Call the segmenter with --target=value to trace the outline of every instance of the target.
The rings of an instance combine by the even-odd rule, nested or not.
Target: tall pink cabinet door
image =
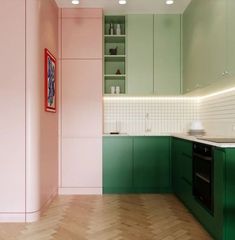
[[[62,179],[62,188],[68,189],[73,188],[73,191],[78,188],[76,193],[100,193],[102,186],[102,60],[63,60],[62,63]]]
[[[102,58],[102,18],[89,18],[78,17],[74,18],[63,18],[62,23],[62,58],[81,58],[85,59],[98,58]]]
[[[103,18],[102,13],[102,9],[62,9],[61,22],[61,145],[60,178],[60,194],[102,194],[102,115],[103,102],[102,101],[102,84],[103,58],[102,31],[103,33],[102,22]]]
[[[102,137],[102,60],[63,60],[62,63],[62,133],[65,138],[98,137]]]

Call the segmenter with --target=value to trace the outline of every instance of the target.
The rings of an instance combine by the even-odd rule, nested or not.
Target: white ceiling
[[[189,4],[191,0],[175,0],[175,3],[172,5],[167,5],[165,4],[165,0],[126,0],[129,2],[125,5],[120,5],[118,4],[118,0],[80,0],[80,4],[79,5],[75,5],[71,4],[72,0],[55,0],[60,8],[70,8],[74,7],[79,8],[79,7],[86,8],[103,8],[105,13],[123,14],[132,13],[182,13],[188,5]]]

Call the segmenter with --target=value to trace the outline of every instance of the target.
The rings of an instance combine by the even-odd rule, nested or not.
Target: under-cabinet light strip
[[[125,100],[130,101],[136,101],[141,100],[145,101],[145,100],[149,101],[162,100],[166,100],[175,101],[182,100],[199,101],[208,98],[216,96],[225,94],[230,92],[235,91],[235,87],[231,88],[220,91],[210,94],[202,96],[194,97],[187,96],[181,97],[183,96],[177,97],[178,96],[169,97],[165,96],[167,97],[150,96],[152,97],[144,96],[139,96],[141,97],[135,96],[107,96],[103,97],[103,100],[106,101],[121,101]]]
[[[116,101],[121,101],[125,100],[132,101],[145,100],[149,101],[162,100],[171,100],[175,101],[180,100],[196,100],[199,98],[197,97],[156,97],[158,96],[149,97],[141,96],[143,97],[129,96],[119,96],[121,97],[117,96],[107,96],[109,97],[105,96],[107,97],[103,97],[103,99],[109,101],[111,100]]]
[[[203,96],[199,97],[200,101],[201,100],[212,97],[225,94],[231,92],[235,91],[235,87],[234,87],[232,88],[231,88],[220,91],[213,93]]]

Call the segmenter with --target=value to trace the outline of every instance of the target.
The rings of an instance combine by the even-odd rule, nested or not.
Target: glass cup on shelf
[[[116,89],[116,94],[120,94],[120,86],[116,86],[115,91]]]
[[[111,86],[110,88],[111,92],[111,94],[115,94],[115,86]]]

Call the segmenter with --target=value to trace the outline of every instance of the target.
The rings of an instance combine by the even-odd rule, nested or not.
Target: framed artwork
[[[56,112],[56,58],[50,53],[48,49],[45,49],[45,111],[50,112]]]

